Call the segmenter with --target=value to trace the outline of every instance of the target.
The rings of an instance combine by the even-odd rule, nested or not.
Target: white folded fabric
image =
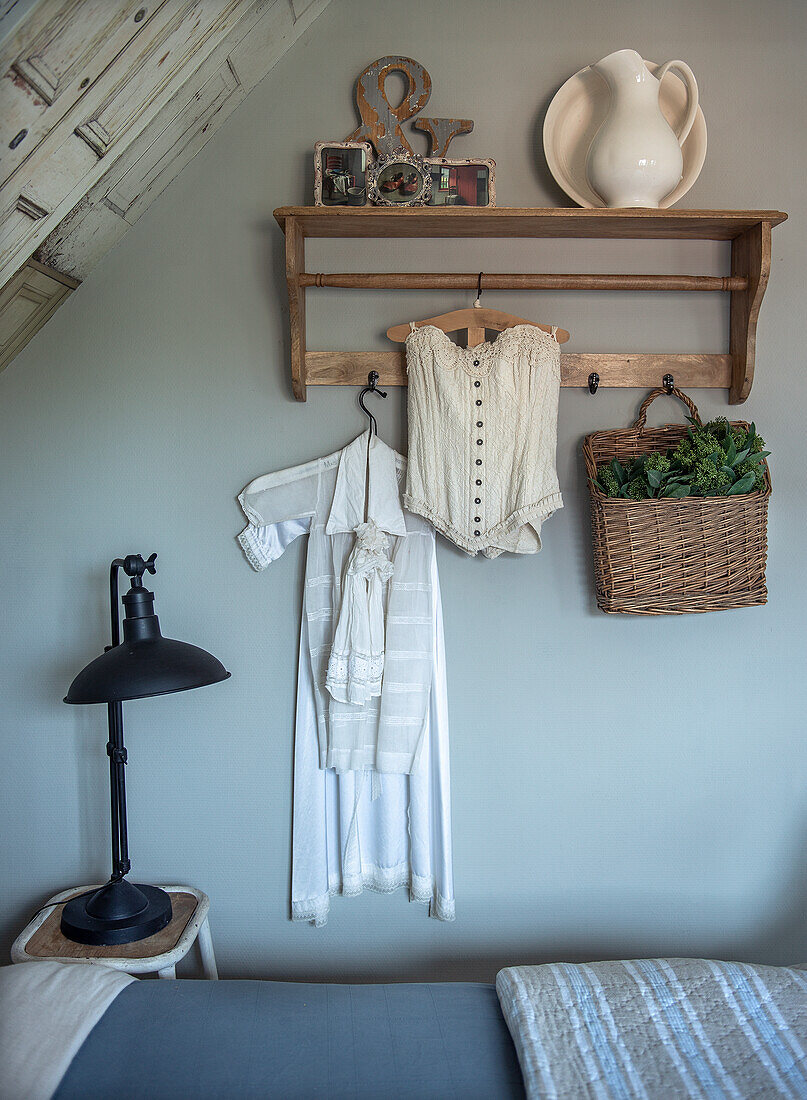
[[[0,1100],[50,1100],[73,1059],[92,1029],[118,994],[136,978],[100,964],[43,960],[27,962],[0,968]]]

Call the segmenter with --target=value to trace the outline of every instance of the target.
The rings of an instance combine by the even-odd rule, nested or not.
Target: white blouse
[[[249,523],[238,539],[253,568],[262,569],[277,556],[274,525],[287,521],[310,524],[303,612],[308,625],[308,650],[315,690],[321,766],[342,771],[367,769],[382,772],[409,773],[416,764],[423,744],[434,661],[432,638],[435,610],[430,566],[435,553],[433,529],[419,517],[402,512],[400,486],[406,462],[376,437],[365,433],[341,451],[294,468],[257,478],[238,496]],[[358,541],[354,530],[363,523],[366,484],[368,516],[381,531],[390,532],[388,553],[395,576],[380,579],[380,599],[385,616],[384,668],[380,692],[368,690],[361,706],[334,695],[325,683],[341,670],[332,660],[336,628],[343,610],[348,568]],[[380,669],[367,660],[363,673],[369,686],[378,678]]]
[[[367,469],[357,458],[367,453],[367,433],[339,453],[252,482],[239,498],[250,522],[238,539],[252,567],[261,570],[277,559],[296,537],[309,534],[300,649],[295,733],[291,919],[325,923],[333,894],[355,895],[365,888],[387,893],[406,885],[412,900],[428,902],[430,915],[443,920],[454,920],[447,702],[442,617],[433,530],[419,518],[402,512],[407,535],[392,537],[393,578],[385,584],[386,624],[386,663],[380,695],[359,707],[333,699],[325,687],[335,610],[340,604],[342,574],[355,538],[344,530],[326,533],[330,516],[339,517],[336,527],[358,518]],[[368,511],[390,520],[389,503],[398,500],[406,461],[374,437],[371,444]],[[367,770],[367,746],[377,743],[379,756],[385,755],[383,729],[406,730],[415,758],[409,774],[395,753],[389,775]],[[352,732],[359,769],[335,771],[328,761],[329,730],[336,724]]]
[[[470,348],[457,347],[443,331],[429,324],[412,329],[406,340],[408,381],[409,459],[404,507],[428,519],[440,532],[469,554],[481,552],[492,559],[503,552],[534,553],[541,549],[540,533],[543,520],[563,506],[555,468],[561,351],[555,337],[532,325],[519,325],[501,332],[495,341]]]

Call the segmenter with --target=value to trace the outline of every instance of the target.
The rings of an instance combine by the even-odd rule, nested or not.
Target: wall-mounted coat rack
[[[731,240],[731,272],[728,276],[689,275],[485,273],[485,289],[542,290],[715,291],[730,293],[729,352],[713,354],[635,353],[562,353],[561,362],[562,385],[586,387],[595,372],[600,386],[653,388],[664,374],[673,374],[677,387],[728,387],[730,404],[745,402],[753,381],[757,318],[770,271],[771,229],[788,217],[780,211],[627,210],[546,208],[413,208],[281,207],[274,214],[286,237],[286,272],[289,300],[292,386],[296,399],[305,401],[307,385],[364,385],[370,369],[378,370],[382,386],[407,384],[403,351],[374,352],[307,351],[304,295],[309,287],[336,287],[354,289],[477,289],[478,273],[433,272],[429,273],[310,273],[305,270],[305,238],[566,238]]]

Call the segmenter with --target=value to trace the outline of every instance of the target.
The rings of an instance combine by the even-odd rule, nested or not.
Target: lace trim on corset
[[[493,540],[539,518],[543,520],[564,506],[560,491],[554,491],[535,503],[518,509],[503,521],[492,528],[483,532],[481,537],[471,537],[455,527],[426,503],[404,494],[403,502],[407,510],[424,517],[442,534],[465,552],[472,556],[489,548]]]
[[[470,376],[483,377],[489,374],[495,365],[496,359],[505,349],[518,357],[526,356],[534,348],[536,341],[543,346],[545,351],[559,358],[560,346],[555,337],[541,329],[531,325],[518,325],[504,330],[492,341],[469,348],[462,348],[455,344],[444,331],[430,324],[411,331],[406,338],[406,346],[415,341],[429,348],[440,368],[447,371],[453,371],[459,366]],[[474,367],[474,360],[479,360],[479,367]]]

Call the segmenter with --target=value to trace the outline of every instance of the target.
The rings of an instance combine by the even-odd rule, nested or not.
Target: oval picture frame
[[[369,201],[375,205],[395,207],[425,206],[430,202],[432,182],[430,169],[422,156],[406,151],[401,147],[388,154],[382,155],[368,167],[367,180]]]

